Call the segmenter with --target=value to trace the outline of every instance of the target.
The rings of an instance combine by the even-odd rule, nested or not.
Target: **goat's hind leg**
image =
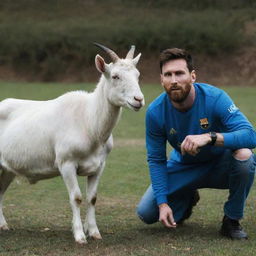
[[[3,197],[5,192],[12,181],[14,179],[15,175],[15,174],[12,173],[4,170],[3,169],[0,178],[0,230],[7,230],[9,229],[7,223],[3,214]]]

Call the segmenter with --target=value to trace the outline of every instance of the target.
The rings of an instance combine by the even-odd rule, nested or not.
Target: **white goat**
[[[66,185],[69,195],[73,216],[72,225],[75,241],[80,244],[87,243],[86,234],[95,239],[101,239],[95,217],[95,207],[98,182],[104,168],[107,154],[111,151],[113,144],[111,133],[119,118],[122,106],[137,111],[144,105],[144,97],[140,89],[138,82],[139,73],[136,66],[141,54],[133,58],[135,47],[132,46],[125,59],[120,59],[116,53],[104,46],[95,44],[110,55],[113,62],[107,65],[100,55],[95,56],[96,69],[102,74],[96,89],[91,93],[80,91],[69,92],[55,99],[46,101],[37,101],[13,99],[7,99],[0,102],[0,160],[2,172],[0,178],[0,230],[7,230],[8,226],[3,214],[2,208],[3,194],[16,175],[25,176],[31,184],[41,180],[61,175]],[[80,205],[82,201],[82,196],[76,176],[88,176],[87,185],[87,201],[88,207],[84,227],[82,224],[80,214]]]

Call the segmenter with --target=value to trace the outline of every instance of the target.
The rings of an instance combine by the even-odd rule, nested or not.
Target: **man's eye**
[[[117,75],[113,75],[112,78],[113,79],[117,80],[118,78],[119,80],[119,76]]]

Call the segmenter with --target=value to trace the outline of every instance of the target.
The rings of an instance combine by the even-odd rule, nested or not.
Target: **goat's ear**
[[[104,60],[101,56],[97,54],[95,58],[95,65],[97,69],[100,73],[104,73],[106,70],[106,64]]]
[[[136,66],[141,56],[141,53],[139,53],[132,61],[135,66]]]

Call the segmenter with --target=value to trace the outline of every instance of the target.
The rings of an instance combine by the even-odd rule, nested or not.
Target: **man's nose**
[[[171,76],[171,84],[177,84],[177,80],[175,75]]]

